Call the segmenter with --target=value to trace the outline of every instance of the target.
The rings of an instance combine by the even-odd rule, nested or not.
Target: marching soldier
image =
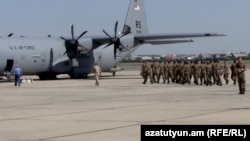
[[[198,84],[198,80],[200,76],[200,71],[198,61],[196,60],[193,66],[194,76],[194,82],[197,86]]]
[[[161,75],[163,79],[163,84],[165,82],[165,78],[164,69],[164,63],[163,65],[160,61],[157,68],[157,74],[158,72],[157,79],[157,83],[161,82],[160,81]],[[166,63],[165,64],[166,66]]]
[[[181,73],[182,66],[182,62],[180,59],[178,62],[177,60],[176,69],[176,76],[175,77],[176,83],[180,83],[181,82],[181,78],[182,76],[181,75],[182,71]]]
[[[220,86],[222,86],[221,76],[223,75],[223,69],[221,65],[219,60],[217,60],[216,65],[216,80],[217,80],[216,84]]]
[[[144,77],[144,81],[143,84],[146,84],[147,82],[148,76],[150,79],[151,84],[153,84],[152,74],[152,70],[150,64],[146,62],[145,63],[143,66],[143,73],[142,73]]]
[[[168,65],[165,61],[163,67],[163,75],[164,73],[163,77],[164,75],[163,82],[165,85],[167,78],[168,80]]]
[[[217,82],[217,72],[216,63],[217,65],[216,60],[214,60],[212,64],[212,72],[213,84],[215,85]]]
[[[184,62],[185,61],[181,60],[179,68],[180,70],[179,79],[179,83],[182,84],[184,83]]]
[[[190,73],[191,69],[189,63],[186,61],[185,60],[184,69],[183,67],[184,75],[183,79],[182,84],[188,83],[190,85],[191,82],[190,77]]]
[[[211,87],[212,83],[212,79],[211,81],[212,75],[212,64],[211,66],[212,61],[209,62],[208,60],[206,67],[206,80],[207,84],[206,82],[207,87],[209,84]]]
[[[140,74],[144,80],[144,78],[146,73],[145,71],[147,66],[147,62],[145,60],[141,61],[143,62],[141,66],[141,70]]]
[[[172,61],[169,61],[167,66],[168,70],[168,74],[167,79],[169,85],[170,82],[170,78],[171,80],[174,84],[174,69],[175,71],[174,66],[175,66]]]
[[[174,76],[173,79],[173,83],[176,83],[177,77],[177,62],[176,59],[173,63],[173,72]]]
[[[152,64],[151,63],[152,75],[152,79],[154,83],[156,83],[157,73],[157,66],[154,60]]]
[[[207,83],[206,80],[206,66],[204,61],[201,61],[200,68],[200,85],[203,85],[203,81],[205,85]]]
[[[224,62],[223,75],[224,79],[226,82],[227,85],[229,82],[228,78],[229,76],[229,68],[227,64],[227,63],[226,59]]]
[[[234,61],[230,68],[231,72],[231,78],[235,86],[236,84],[237,75],[236,64],[236,60],[234,60]]]
[[[245,64],[243,62],[241,56],[240,58],[239,56],[238,61],[236,65],[237,72],[238,78],[238,82],[240,93],[238,94],[245,94],[245,88],[246,90],[245,85],[246,82],[245,77],[245,71],[247,70]]]

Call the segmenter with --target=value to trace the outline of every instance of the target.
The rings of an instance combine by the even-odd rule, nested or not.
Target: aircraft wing
[[[156,34],[140,35],[135,35],[135,40],[138,40],[143,42],[149,40],[153,40],[168,39],[173,39],[186,38],[190,38],[205,37],[223,36],[225,36],[224,34],[210,33],[198,33],[194,34]]]
[[[136,41],[137,41],[141,43],[146,43],[154,45],[167,44],[178,43],[193,42],[193,40],[171,40],[173,39],[190,38],[207,37],[221,36],[225,36],[224,34],[210,33],[198,33],[194,34],[152,34],[138,35],[134,35],[135,42]],[[98,36],[92,37],[94,36],[90,37],[93,39],[94,47],[93,49],[95,49],[104,44],[106,44],[110,42],[110,38],[109,38],[106,36]]]

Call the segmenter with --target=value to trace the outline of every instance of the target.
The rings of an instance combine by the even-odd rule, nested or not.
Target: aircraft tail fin
[[[145,9],[144,0],[130,0],[129,8],[128,11],[124,26],[122,34],[125,35],[131,33],[136,35],[137,34],[148,34],[148,29],[146,15]]]

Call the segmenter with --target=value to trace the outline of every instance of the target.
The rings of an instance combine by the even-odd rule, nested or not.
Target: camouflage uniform
[[[150,79],[151,84],[153,84],[152,74],[152,70],[150,64],[146,63],[146,64],[143,68],[143,72],[144,80],[143,84],[146,84],[147,82],[148,76]]]
[[[165,82],[165,78],[164,69],[164,63],[163,65],[160,61],[157,68],[157,75],[158,73],[157,78],[157,83],[161,82],[160,81],[161,75],[163,79],[163,84]]]
[[[193,69],[194,73],[194,82],[197,86],[198,84],[198,80],[200,76],[200,71],[198,62],[197,60],[193,66],[194,71]]]
[[[173,75],[174,73],[173,83],[176,83],[177,75],[177,62],[175,60],[173,63]]]
[[[201,62],[200,69],[200,85],[203,85],[203,81],[205,85],[206,83],[206,67],[205,62]]]
[[[174,66],[173,62],[169,62],[167,66],[168,70],[168,76],[167,79],[169,84],[170,80],[171,78],[171,80],[174,84],[174,68],[175,64]]]
[[[229,76],[229,68],[226,61],[224,61],[223,75],[224,79],[226,82],[227,85],[229,82],[228,78]]]
[[[217,85],[222,86],[221,76],[223,75],[223,67],[221,65],[219,60],[217,60],[216,67],[216,81],[217,79],[216,83]]]
[[[231,71],[231,78],[235,86],[236,84],[237,75],[236,64],[236,60],[233,61],[235,62],[231,65],[230,69]]]
[[[147,66],[147,62],[145,61],[144,60],[141,66],[141,70],[140,74],[144,80],[145,74],[146,74],[145,69]]]
[[[238,62],[236,65],[237,72],[238,78],[238,82],[240,93],[241,94],[245,94],[245,88],[246,90],[245,85],[246,84],[245,75],[246,67],[244,63],[242,61],[240,56]]]
[[[190,73],[191,69],[189,64],[187,63],[189,62],[185,62],[185,64],[183,68],[184,74],[183,81],[182,82],[183,84],[188,83],[190,85],[191,82],[190,77]]]
[[[153,61],[152,65],[151,63],[152,75],[152,79],[154,83],[156,83],[157,73],[157,66],[155,62]]]
[[[212,83],[212,79],[211,81],[212,75],[212,67],[211,62],[207,62],[206,69],[206,80],[207,84],[206,82],[207,87],[209,84],[211,87]]]
[[[166,83],[166,81],[168,77],[168,66],[166,65],[169,65],[165,62],[164,61],[163,70],[163,75],[164,73],[163,77],[164,75],[163,82],[164,83]]]

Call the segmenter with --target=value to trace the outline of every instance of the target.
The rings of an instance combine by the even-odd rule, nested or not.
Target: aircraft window
[[[38,61],[34,60],[34,64],[35,63]]]

